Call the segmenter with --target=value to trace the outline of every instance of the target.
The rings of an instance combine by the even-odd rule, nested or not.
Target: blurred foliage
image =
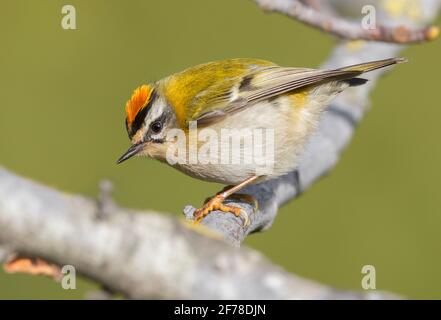
[[[96,196],[99,179],[111,179],[116,187],[115,196],[120,205],[141,208],[150,208],[179,215],[184,204],[199,205],[205,197],[219,190],[220,186],[195,180],[152,160],[137,159],[116,167],[115,160],[129,145],[124,126],[123,106],[135,87],[198,63],[232,57],[253,57],[267,59],[286,66],[318,66],[327,56],[336,41],[332,37],[276,14],[266,15],[250,1],[225,0],[147,1],[70,0],[77,10],[77,30],[63,30],[60,25],[63,1],[2,0],[0,26],[1,49],[0,54],[0,164],[18,173],[62,190]],[[441,197],[437,194],[441,177],[440,125],[441,109],[438,101],[441,41],[414,46],[404,52],[411,62],[397,67],[381,81],[372,98],[372,109],[367,115],[335,170],[297,200],[284,207],[270,231],[249,237],[246,244],[259,250],[289,271],[339,288],[360,289],[362,265],[371,264],[377,269],[377,289],[389,290],[414,298],[441,298],[441,232]],[[49,279],[19,275],[7,275],[0,272],[0,298],[80,298],[95,285],[83,280],[77,283],[78,290],[66,291]]]

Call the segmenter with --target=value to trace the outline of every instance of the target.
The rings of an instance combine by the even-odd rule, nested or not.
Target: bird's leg
[[[238,184],[232,187],[226,189],[219,193],[215,196],[207,201],[202,208],[197,209],[194,213],[194,220],[196,224],[201,222],[203,218],[213,211],[217,211],[233,213],[235,216],[239,216],[243,215],[244,222],[244,226],[247,226],[249,223],[249,219],[247,214],[240,208],[234,206],[228,205],[224,205],[223,203],[227,198],[231,196],[237,191],[238,191],[258,178],[258,176],[254,175]],[[237,195],[236,197],[243,199],[245,195],[241,195]],[[248,197],[252,198],[252,196],[246,195]],[[253,204],[255,201],[253,198]]]

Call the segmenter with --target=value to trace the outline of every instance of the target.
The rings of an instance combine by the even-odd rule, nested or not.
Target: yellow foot
[[[199,224],[202,220],[202,219],[213,211],[220,211],[226,213],[232,213],[237,217],[241,217],[244,221],[244,227],[249,226],[249,219],[247,213],[243,210],[241,208],[229,205],[224,205],[223,203],[225,199],[222,195],[217,195],[208,201],[207,201],[202,208],[198,209],[194,212],[194,223]]]

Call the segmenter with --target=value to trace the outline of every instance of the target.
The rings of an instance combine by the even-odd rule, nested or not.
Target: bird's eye
[[[159,121],[154,121],[151,125],[151,130],[155,133],[159,133],[162,129],[162,123]]]

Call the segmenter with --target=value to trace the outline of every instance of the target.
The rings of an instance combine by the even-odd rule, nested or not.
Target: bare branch
[[[1,265],[7,261],[9,260],[9,258],[12,254],[12,253],[11,249],[7,246],[3,245],[2,247],[0,244],[0,265]]]
[[[146,212],[140,212],[114,207],[106,219],[97,219],[96,214],[99,208],[95,201],[80,196],[64,194],[14,175],[0,167],[0,243],[7,243],[17,252],[36,255],[59,265],[72,264],[80,273],[105,285],[106,291],[119,292],[130,298],[237,299],[341,299],[345,298],[358,299],[393,298],[395,296],[374,292],[359,293],[339,291],[293,275],[273,265],[258,252],[248,249],[236,249],[217,239],[217,235],[202,228],[195,228],[170,216]]]
[[[439,36],[440,31],[437,26],[431,26],[421,29],[415,29],[402,25],[394,27],[384,26],[379,26],[374,29],[364,29],[360,23],[356,23],[315,9],[297,0],[254,0],[262,9],[268,12],[277,12],[297,20],[325,32],[333,34],[341,38],[353,40],[366,40],[405,44],[416,43],[434,40]]]

